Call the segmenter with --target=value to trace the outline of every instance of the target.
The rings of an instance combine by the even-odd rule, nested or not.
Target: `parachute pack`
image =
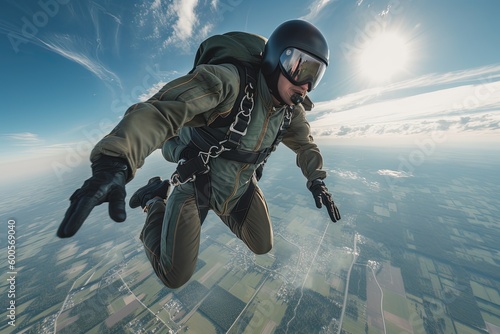
[[[262,61],[262,54],[267,40],[263,37],[249,33],[239,32],[230,32],[222,35],[215,35],[202,42],[197,50],[192,71],[200,64],[212,64],[216,65],[220,64],[229,63],[235,66],[238,70],[240,78],[240,86],[238,96],[231,112],[223,117],[218,117],[209,127],[221,127],[230,125],[236,118],[242,101],[246,101],[249,99],[244,99],[245,95],[253,95],[256,85],[257,77]],[[237,130],[243,132],[246,121],[242,118],[241,122],[237,122]]]

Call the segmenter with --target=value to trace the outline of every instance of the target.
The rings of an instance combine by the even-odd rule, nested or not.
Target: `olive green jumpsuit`
[[[131,169],[130,181],[137,169],[142,166],[145,158],[155,150],[162,148],[163,155],[170,162],[179,162],[181,152],[190,142],[190,127],[207,126],[218,117],[226,115],[230,112],[237,97],[239,88],[239,75],[235,66],[229,64],[217,65],[200,65],[191,73],[169,82],[148,101],[131,106],[115,129],[98,143],[91,154],[91,160],[95,162],[102,154],[126,159]],[[152,204],[147,213],[146,221],[140,237],[144,245],[146,253],[157,275],[167,287],[176,288],[186,283],[194,273],[199,249],[201,225],[205,216],[200,217],[193,182],[174,187],[166,202],[158,201]],[[209,161],[211,185],[210,208],[256,255],[266,253],[272,248],[273,234],[267,205],[263,194],[256,183],[254,172],[257,166],[229,160],[219,157]],[[322,169],[322,157],[311,135],[302,105],[294,106],[273,107],[273,101],[263,75],[258,73],[255,104],[247,131],[241,142],[241,149],[256,151],[272,146],[284,117],[284,108],[293,108],[292,120],[283,140],[284,144],[296,153],[296,161],[307,181],[326,178],[326,173]],[[227,128],[220,128],[221,133],[226,133]]]

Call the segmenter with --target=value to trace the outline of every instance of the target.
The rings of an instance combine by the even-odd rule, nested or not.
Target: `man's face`
[[[288,105],[295,105],[290,98],[295,94],[305,97],[307,93],[309,85],[306,83],[300,86],[293,85],[281,72],[278,81],[278,86],[277,84],[278,91],[283,101]]]

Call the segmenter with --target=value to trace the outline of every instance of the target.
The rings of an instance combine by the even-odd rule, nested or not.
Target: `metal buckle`
[[[171,175],[170,181],[171,185],[175,187],[176,186],[182,185],[187,183],[195,181],[196,177],[197,176],[193,174],[191,177],[184,181],[181,181],[180,179],[180,175],[177,170]],[[181,159],[180,161],[179,159],[178,165],[182,165],[187,162],[186,161],[185,159]]]
[[[214,145],[210,147],[207,151],[208,152],[199,152],[199,156],[200,156],[204,165],[208,168],[209,168],[208,163],[211,157],[212,158],[216,158],[223,152],[229,150],[222,145],[227,141],[224,140],[219,143],[220,146],[216,146]]]
[[[196,179],[196,175],[193,174],[193,176],[184,181],[181,181],[180,179],[180,175],[176,172],[174,172],[171,177],[170,180],[171,185],[175,187],[176,186],[182,185],[190,182],[194,182]]]
[[[284,117],[282,122],[280,126],[280,131],[286,130],[284,129],[289,126],[293,113],[291,109],[287,107],[284,113]]]
[[[238,118],[235,119],[237,120],[230,125],[230,129],[228,129],[232,132],[242,136],[245,136],[247,132],[247,126],[243,132],[242,132],[234,128],[234,125],[238,123]]]

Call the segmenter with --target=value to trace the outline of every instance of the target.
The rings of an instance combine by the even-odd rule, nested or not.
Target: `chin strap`
[[[273,72],[268,75],[265,75],[266,82],[268,86],[269,90],[273,97],[277,99],[281,106],[286,104],[283,100],[278,92],[278,82],[281,71],[279,66],[277,66],[277,67]]]

